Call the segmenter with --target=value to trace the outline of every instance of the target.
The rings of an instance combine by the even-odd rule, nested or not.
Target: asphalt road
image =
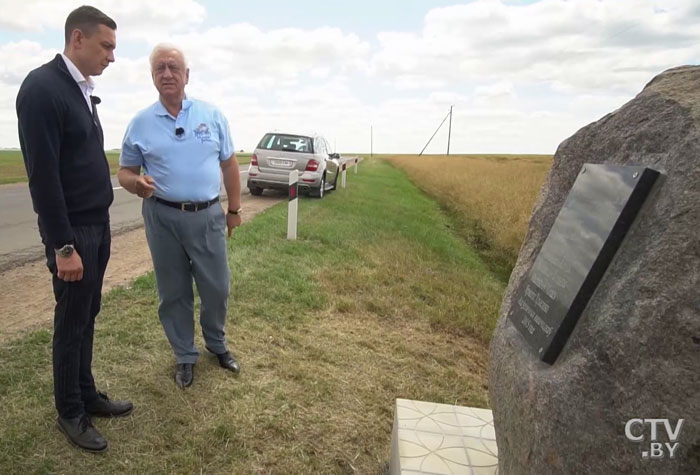
[[[28,188],[26,183],[0,186],[0,271],[6,270],[14,266],[43,256],[44,250],[37,229],[37,217],[34,213]],[[114,191],[114,201],[110,208],[111,229],[114,234],[138,227],[142,225],[141,208],[141,199],[121,188],[114,176],[112,180]],[[248,193],[246,185],[248,165],[240,166],[241,174],[242,193]]]

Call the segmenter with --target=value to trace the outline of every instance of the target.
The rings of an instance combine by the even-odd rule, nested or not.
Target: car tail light
[[[307,171],[317,171],[319,166],[319,162],[313,159],[312,159],[308,161],[308,162],[305,169]]]
[[[258,162],[257,157],[255,154],[252,154],[251,159],[251,165],[256,167],[258,166]]]

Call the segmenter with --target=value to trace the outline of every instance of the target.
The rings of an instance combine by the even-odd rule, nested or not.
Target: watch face
[[[74,250],[73,246],[67,245],[57,250],[57,254],[62,257],[70,257],[74,251]]]

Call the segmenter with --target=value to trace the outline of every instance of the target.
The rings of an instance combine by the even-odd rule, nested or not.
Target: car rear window
[[[313,140],[309,137],[293,135],[268,133],[263,138],[258,144],[257,148],[269,150],[284,151],[308,153],[313,153]]]

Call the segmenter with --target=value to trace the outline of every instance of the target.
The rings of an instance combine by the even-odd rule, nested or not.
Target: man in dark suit
[[[95,106],[101,101],[91,93],[94,87],[91,76],[99,75],[114,59],[116,22],[94,7],[82,6],[70,13],[65,23],[65,50],[50,62],[30,72],[20,88],[16,103],[20,143],[29,180],[29,187],[41,237],[45,246],[47,265],[53,276],[53,288],[56,300],[54,319],[53,358],[54,396],[58,414],[57,426],[72,443],[88,451],[99,452],[107,450],[107,442],[92,425],[90,416],[111,417],[128,415],[133,409],[132,403],[114,401],[96,390],[91,368],[95,317],[100,311],[102,282],[110,253],[109,205],[114,201],[109,168],[104,151],[103,133]]]

